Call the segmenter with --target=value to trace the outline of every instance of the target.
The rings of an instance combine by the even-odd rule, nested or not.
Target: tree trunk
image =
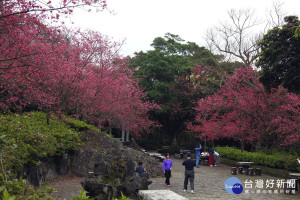
[[[124,142],[125,140],[125,131],[126,130],[122,129],[122,134],[121,141]]]
[[[173,138],[171,146],[177,146],[177,134],[176,132]]]
[[[158,132],[157,143],[157,148],[161,147],[160,146],[160,142],[161,130],[159,128]]]
[[[50,116],[50,111],[46,113],[47,126],[48,125],[50,124],[50,120],[51,114]]]
[[[241,141],[241,150],[243,153],[244,150],[244,146],[245,148],[244,142]]]
[[[109,128],[109,134],[112,138],[112,128]]]
[[[255,151],[258,152],[261,148],[261,139],[259,138],[255,147]]]

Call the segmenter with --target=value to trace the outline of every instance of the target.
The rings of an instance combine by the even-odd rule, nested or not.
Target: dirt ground
[[[80,182],[84,180],[85,178],[83,177],[74,176],[70,177],[61,177],[57,179],[52,179],[54,180],[48,181],[45,185],[49,186],[47,187],[52,187],[56,189],[56,191],[55,192],[50,195],[57,200],[68,200],[72,199],[72,196],[75,195],[79,195],[81,190],[83,190],[83,189]]]

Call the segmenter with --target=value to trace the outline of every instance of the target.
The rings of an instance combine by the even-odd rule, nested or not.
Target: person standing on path
[[[192,193],[194,193],[194,168],[196,165],[195,161],[191,159],[191,154],[189,151],[187,154],[187,159],[184,161],[183,161],[182,165],[186,166],[185,167],[185,172],[184,187],[183,191],[186,192],[187,190],[188,180],[190,179],[191,194]]]
[[[165,175],[166,178],[165,183],[169,188],[170,186],[170,182],[171,172],[173,165],[173,163],[171,159],[170,160],[170,156],[168,152],[165,156],[166,157],[163,162],[163,171]]]
[[[209,154],[209,164],[212,168],[215,164],[214,155],[214,151],[210,146],[208,150]]]
[[[197,145],[195,149],[196,159],[196,167],[199,168],[200,153],[200,151],[202,148],[201,144],[200,143],[198,147]]]
[[[220,162],[220,156],[218,152],[214,151],[214,154],[213,154],[215,157],[215,166],[218,166]]]

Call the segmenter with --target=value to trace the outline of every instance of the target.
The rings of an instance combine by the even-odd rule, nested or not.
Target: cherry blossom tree
[[[29,13],[34,14],[38,17],[46,17],[52,19],[56,18],[57,19],[62,15],[69,15],[77,8],[86,9],[84,10],[90,11],[93,9],[97,11],[104,10],[107,6],[106,0],[47,0],[10,0],[12,1],[4,0],[0,0],[0,6],[1,14],[0,19],[2,19],[10,17]]]
[[[149,110],[157,106],[149,102],[142,102],[144,93],[132,79],[132,72],[126,65],[127,61],[118,54],[121,44],[109,41],[109,38],[93,31],[82,31],[64,30],[60,28],[47,26],[43,21],[51,10],[47,9],[51,2],[43,7],[33,3],[39,3],[43,1],[21,1],[2,2],[0,21],[1,26],[0,39],[0,110],[20,111],[33,109],[44,111],[48,113],[69,114],[79,116],[89,122],[99,126],[105,122],[109,122],[113,126],[125,129],[134,134],[155,124],[147,118]],[[97,3],[105,7],[105,1],[85,1],[63,1],[63,6],[55,9],[60,12],[68,7],[72,9],[80,3],[87,5],[91,3]],[[36,11],[42,12],[42,17],[36,15]]]
[[[256,146],[258,149],[262,145],[273,148],[280,146],[285,146],[297,143],[300,138],[300,106],[300,99],[298,95],[292,93],[288,93],[286,89],[280,87],[276,89],[272,89],[271,93],[265,92],[263,85],[258,80],[258,73],[250,67],[238,69],[233,76],[227,78],[226,82],[219,92],[204,99],[200,99],[196,108],[197,115],[194,123],[188,123],[189,129],[198,133],[201,138],[207,137],[208,140],[216,140],[222,138],[229,138],[240,142],[242,151],[246,143]]]

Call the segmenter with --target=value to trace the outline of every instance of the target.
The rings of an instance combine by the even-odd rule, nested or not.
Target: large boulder
[[[117,192],[113,187],[106,184],[100,179],[94,177],[92,178],[88,178],[84,181],[82,183],[83,189],[86,191],[88,191],[88,195],[92,198],[96,200],[111,200],[113,196],[117,196]]]
[[[134,177],[129,177],[123,182],[122,189],[122,193],[129,197],[131,199],[138,199],[138,191],[141,190],[146,190],[148,189],[148,185],[152,183],[146,178],[143,178],[139,176],[132,176]]]
[[[25,170],[22,177],[25,178],[28,183],[37,187],[40,187],[44,181],[54,179],[58,177],[59,176],[67,176],[69,175],[69,171],[70,165],[69,167],[70,159],[70,155],[66,154],[65,155],[47,158],[45,159],[37,165],[32,166],[28,166]]]
[[[43,174],[42,173],[42,169],[39,167],[29,167],[26,172],[27,177],[27,181],[28,183],[33,185],[36,186],[40,186],[42,183]]]
[[[88,131],[83,134],[86,144],[83,149],[72,156],[70,164],[71,164],[70,171],[75,174],[88,177],[82,183],[83,187],[88,193],[88,194],[96,199],[102,199],[111,198],[111,196],[119,196],[121,192],[132,199],[137,199],[138,190],[147,189],[150,182],[146,179],[135,175],[134,169],[139,161],[142,161],[150,177],[157,177],[163,175],[161,165],[158,160],[141,151],[133,149],[132,148],[123,146],[119,140],[113,139],[102,133],[94,131]],[[94,177],[90,177],[90,174],[94,174]]]

